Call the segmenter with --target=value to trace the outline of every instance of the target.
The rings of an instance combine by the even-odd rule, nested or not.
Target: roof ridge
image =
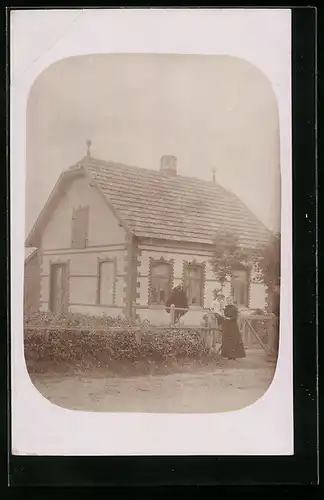
[[[102,165],[107,167],[111,166],[116,167],[122,167],[122,168],[138,170],[145,172],[149,172],[150,174],[157,175],[163,178],[170,179],[158,170],[152,169],[146,167],[142,167],[137,165],[131,165],[123,163],[110,160],[104,160],[92,157],[84,157],[81,162],[77,162],[76,166],[85,160],[85,167],[93,162],[96,162]],[[174,177],[172,177],[172,180],[179,179],[184,179],[189,180],[198,181],[208,186],[213,187],[218,187],[223,190],[227,191],[220,183],[211,181],[194,176],[191,176],[178,174]],[[95,164],[92,166],[96,166]]]
[[[198,181],[206,186],[211,187],[216,187],[225,193],[230,195],[236,199],[253,217],[257,217],[248,206],[232,191],[228,188],[223,186],[218,182],[209,181],[198,177],[181,175],[177,175],[176,177],[172,177],[172,180],[177,179],[184,179],[188,180]],[[141,167],[133,165],[124,164],[124,163],[99,159],[92,157],[83,157],[88,163],[92,161],[102,164],[107,167],[111,166],[122,167],[129,169],[139,170],[159,175],[163,178],[169,179],[158,170],[150,169],[145,167]],[[258,220],[264,227],[268,232],[272,233],[272,232],[258,217]]]

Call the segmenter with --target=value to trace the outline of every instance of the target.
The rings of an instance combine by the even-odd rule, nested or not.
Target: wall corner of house
[[[125,274],[123,292],[124,290],[124,297],[123,301],[124,305],[123,310],[125,316],[131,320],[133,317],[133,305],[136,301],[137,287],[137,270],[140,263],[140,253],[138,250],[138,246],[137,241],[135,237],[132,233],[126,233],[126,240],[125,261],[124,270]]]
[[[37,250],[37,295],[36,310],[39,311],[40,309],[40,299],[41,299],[40,295],[41,291],[41,278],[43,262],[43,252],[39,247]]]

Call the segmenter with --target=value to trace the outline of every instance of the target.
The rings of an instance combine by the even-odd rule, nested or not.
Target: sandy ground
[[[251,405],[263,395],[271,383],[276,364],[267,362],[263,353],[257,352],[249,352],[246,359],[240,360],[227,361],[221,366],[217,365],[187,373],[176,373],[165,375],[151,375],[131,377],[118,377],[106,376],[102,373],[90,374],[59,375],[55,374],[31,374],[32,381],[41,394],[53,403],[68,409],[87,411],[125,412],[186,413],[212,413],[236,410]]]

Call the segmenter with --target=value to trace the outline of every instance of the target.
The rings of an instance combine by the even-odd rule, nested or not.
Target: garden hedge
[[[138,322],[137,326],[142,328],[140,342],[139,338],[131,328],[127,320],[120,317],[116,318],[105,316],[97,317],[70,313],[63,315],[55,315],[48,313],[38,313],[25,318],[25,327],[24,346],[27,365],[34,364],[38,362],[48,362],[52,364],[67,363],[83,366],[96,365],[101,367],[109,364],[110,361],[141,361],[145,360],[158,361],[183,358],[198,359],[203,357],[206,353],[206,348],[199,331],[185,330],[179,330],[167,328],[155,331],[151,329],[148,322]],[[46,334],[43,330],[37,330],[37,326],[47,326]],[[118,331],[109,330],[109,327],[120,327]]]

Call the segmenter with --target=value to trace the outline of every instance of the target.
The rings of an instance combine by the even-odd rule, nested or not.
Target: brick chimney
[[[160,164],[160,172],[170,177],[175,177],[177,174],[177,159],[175,156],[171,155],[165,155],[161,157]]]

